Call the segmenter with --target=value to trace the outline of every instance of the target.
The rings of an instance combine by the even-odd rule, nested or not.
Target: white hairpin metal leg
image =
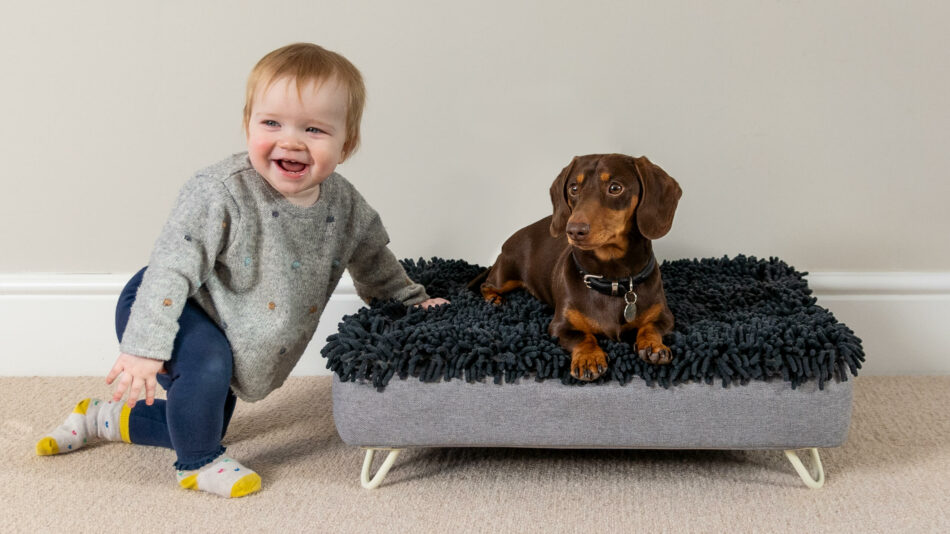
[[[818,448],[810,448],[811,456],[815,467],[817,471],[817,477],[813,477],[801,460],[795,450],[786,450],[785,454],[805,484],[812,489],[818,489],[822,487],[825,479],[824,474],[824,470],[820,458]]]
[[[365,448],[365,454],[361,477],[361,484],[366,489],[375,489],[381,484],[403,449],[373,448]],[[819,489],[824,485],[825,477],[818,449],[809,448],[817,475],[813,476],[805,466],[795,450],[785,450],[784,453],[808,488]],[[388,451],[388,455],[379,469],[371,479],[370,473],[374,456],[376,451]]]
[[[383,481],[402,449],[364,448],[366,452],[361,475],[361,484],[366,489],[373,489],[379,486]],[[375,451],[389,451],[388,455],[375,475],[370,480],[370,472]]]

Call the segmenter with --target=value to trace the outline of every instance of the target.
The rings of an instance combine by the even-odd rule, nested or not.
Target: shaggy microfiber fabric
[[[600,346],[608,353],[609,370],[593,384],[612,380],[625,384],[636,378],[667,388],[688,381],[720,382],[724,387],[756,380],[782,379],[795,387],[808,380],[817,380],[821,388],[829,380],[847,381],[849,372],[856,376],[865,356],[859,338],[829,311],[817,305],[803,274],[775,258],[764,260],[740,255],[734,258],[664,261],[660,266],[668,304],[675,318],[674,331],[663,338],[674,354],[672,365],[658,366],[643,362],[631,347],[633,337],[621,341],[599,338]],[[570,355],[546,331],[554,311],[521,289],[507,294],[503,305],[494,307],[465,286],[485,268],[461,260],[401,260],[409,276],[426,287],[429,296],[449,299],[452,304],[427,310],[408,308],[396,302],[376,302],[343,319],[337,334],[331,335],[321,353],[328,359],[327,366],[344,381],[367,380],[381,391],[395,375],[402,379],[414,377],[426,382],[456,379],[475,381],[514,382],[520,378],[560,380],[563,384],[585,384],[570,376]]]

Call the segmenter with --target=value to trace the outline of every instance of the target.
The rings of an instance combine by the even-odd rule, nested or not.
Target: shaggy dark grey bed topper
[[[781,378],[795,387],[808,380],[817,380],[821,389],[828,380],[847,381],[849,372],[856,376],[865,358],[860,339],[828,310],[818,306],[802,274],[776,258],[765,260],[740,255],[734,258],[665,261],[660,265],[668,304],[675,318],[674,331],[663,339],[673,352],[673,364],[660,367],[643,362],[631,348],[632,338],[621,342],[599,338],[609,360],[609,370],[591,385],[613,380],[625,385],[637,375],[649,384],[668,388],[687,381],[721,382],[722,386]],[[407,309],[397,302],[378,302],[342,319],[337,334],[330,335],[321,353],[327,358],[327,366],[344,381],[367,380],[382,391],[394,376],[405,379],[411,376],[427,382],[449,380],[511,382],[528,377],[538,380],[559,379],[563,384],[584,385],[570,376],[570,357],[546,331],[553,311],[524,291],[511,292],[502,306],[495,308],[464,286],[485,268],[456,259],[401,260],[410,278],[425,285],[430,296],[450,299],[452,304],[429,310]]]

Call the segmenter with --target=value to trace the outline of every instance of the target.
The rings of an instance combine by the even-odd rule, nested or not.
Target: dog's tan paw
[[[639,357],[645,362],[658,365],[666,365],[672,363],[672,354],[669,348],[664,345],[660,345],[658,348],[652,346],[638,350]]]
[[[504,300],[500,293],[491,288],[483,287],[481,289],[481,293],[486,302],[495,306],[500,306],[504,301]]]
[[[605,373],[607,369],[607,360],[606,355],[602,350],[598,349],[597,351],[581,352],[583,351],[575,351],[572,357],[571,366],[571,375],[578,380],[587,381],[591,381],[595,380]]]

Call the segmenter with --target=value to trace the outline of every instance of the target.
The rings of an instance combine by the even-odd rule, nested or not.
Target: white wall
[[[653,2],[557,0],[533,2],[311,1],[267,2],[7,2],[0,25],[3,181],[0,271],[127,272],[142,266],[179,186],[197,169],[243,147],[240,126],[245,76],[259,57],[276,47],[299,40],[314,41],[347,55],[366,75],[369,93],[363,150],[341,169],[383,214],[397,255],[460,257],[484,262],[511,231],[548,213],[547,186],[574,154],[617,151],[650,157],[681,182],[685,193],[672,231],[657,247],[668,258],[744,253],[779,257],[809,271],[950,271],[950,247],[933,237],[950,234],[949,181],[950,95],[950,4],[943,2],[789,1]]]
[[[362,150],[341,169],[382,214],[398,257],[443,256],[487,263],[506,235],[550,211],[547,188],[559,169],[576,154],[613,151],[648,156],[680,181],[684,191],[672,232],[655,247],[663,259],[745,254],[780,257],[809,272],[949,272],[950,194],[950,103],[950,2],[789,1],[495,1],[464,2],[295,0],[266,2],[98,1],[7,2],[0,18],[0,162],[0,273],[129,273],[142,266],[180,185],[197,169],[244,147],[240,126],[245,76],[262,54],[293,41],[313,41],[346,55],[364,72],[369,92]]]

